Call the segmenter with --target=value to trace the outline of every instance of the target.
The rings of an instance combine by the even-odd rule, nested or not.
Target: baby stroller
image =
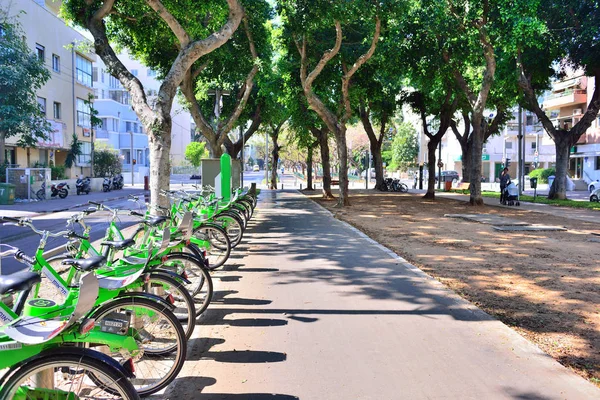
[[[518,186],[512,182],[510,182],[506,188],[504,190],[503,196],[503,200],[502,204],[504,205],[515,206],[520,206]]]

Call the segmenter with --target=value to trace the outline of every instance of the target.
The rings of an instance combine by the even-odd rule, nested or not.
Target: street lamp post
[[[130,145],[131,149],[130,150],[131,174],[131,185],[134,186],[134,146],[133,133],[134,132],[130,131]]]

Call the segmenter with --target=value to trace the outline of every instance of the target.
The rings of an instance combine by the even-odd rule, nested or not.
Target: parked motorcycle
[[[124,185],[124,179],[123,175],[119,174],[118,174],[112,178],[112,187],[114,190],[118,190],[123,189]]]
[[[70,186],[65,182],[61,182],[63,183],[56,184],[52,184],[50,189],[51,191],[51,197],[56,197],[57,195],[61,198],[63,199],[67,197],[68,195],[68,189],[70,189]]]
[[[108,177],[105,177],[103,183],[102,188],[103,192],[107,192],[112,190],[113,185],[113,181],[112,178]]]
[[[91,179],[88,177],[78,177],[77,181],[76,182],[76,192],[78,196],[82,193],[89,194],[91,190]]]
[[[382,191],[407,192],[408,192],[408,186],[400,181],[399,179],[385,178],[383,181],[383,185],[381,188]]]

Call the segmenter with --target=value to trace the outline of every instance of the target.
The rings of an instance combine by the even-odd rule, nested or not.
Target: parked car
[[[446,177],[452,177],[452,181],[454,182],[458,182],[460,179],[459,175],[457,171],[452,171],[448,170],[446,171],[442,171],[441,174],[443,183],[446,179]],[[436,184],[438,180],[438,175],[436,175],[435,180]]]
[[[594,192],[596,189],[600,189],[600,181],[596,180],[594,181],[593,181],[588,185],[588,189],[590,193]]]
[[[253,167],[253,171],[256,172],[260,170],[259,165],[255,164]]]

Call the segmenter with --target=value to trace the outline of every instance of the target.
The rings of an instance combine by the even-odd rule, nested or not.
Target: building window
[[[103,88],[101,91],[101,97],[99,98],[104,99],[105,97],[105,92]]]
[[[92,63],[88,60],[78,54],[76,56],[76,78],[78,82],[88,87],[92,87]]]
[[[132,69],[131,71],[132,75],[136,76],[137,78],[138,74],[138,70],[136,69]]]
[[[508,149],[512,149],[512,144],[514,144],[510,141],[506,141],[505,144],[505,148]]]
[[[45,117],[46,113],[46,99],[42,97],[37,97],[37,101],[40,108]]]
[[[537,143],[536,142],[532,142],[531,144],[531,148],[534,150],[536,150],[537,147]]]
[[[45,47],[41,45],[36,43],[36,50],[37,56],[40,61],[45,62]]]
[[[600,170],[600,156],[596,156],[595,159],[595,170]]]
[[[78,164],[89,164],[91,161],[91,143],[89,142],[81,142],[81,153],[78,157]]]
[[[97,82],[98,80],[98,69],[97,67],[93,67],[92,70],[92,80],[93,82]]]
[[[53,71],[58,72],[60,72],[60,57],[55,54],[53,54],[52,57],[52,67]]]
[[[154,70],[150,69],[148,69],[147,72],[147,76],[150,77],[154,77],[156,76],[156,72]]]
[[[132,132],[132,123],[130,122],[126,122],[126,132]]]
[[[100,73],[101,82],[103,83],[106,81],[104,80],[105,72],[103,68],[102,70],[101,68]]]
[[[60,120],[61,118],[61,103],[55,102],[53,104],[53,111],[54,119],[56,120]]]
[[[77,98],[77,125],[87,128],[91,127],[90,116],[91,114],[89,105],[85,103],[84,99]]]

